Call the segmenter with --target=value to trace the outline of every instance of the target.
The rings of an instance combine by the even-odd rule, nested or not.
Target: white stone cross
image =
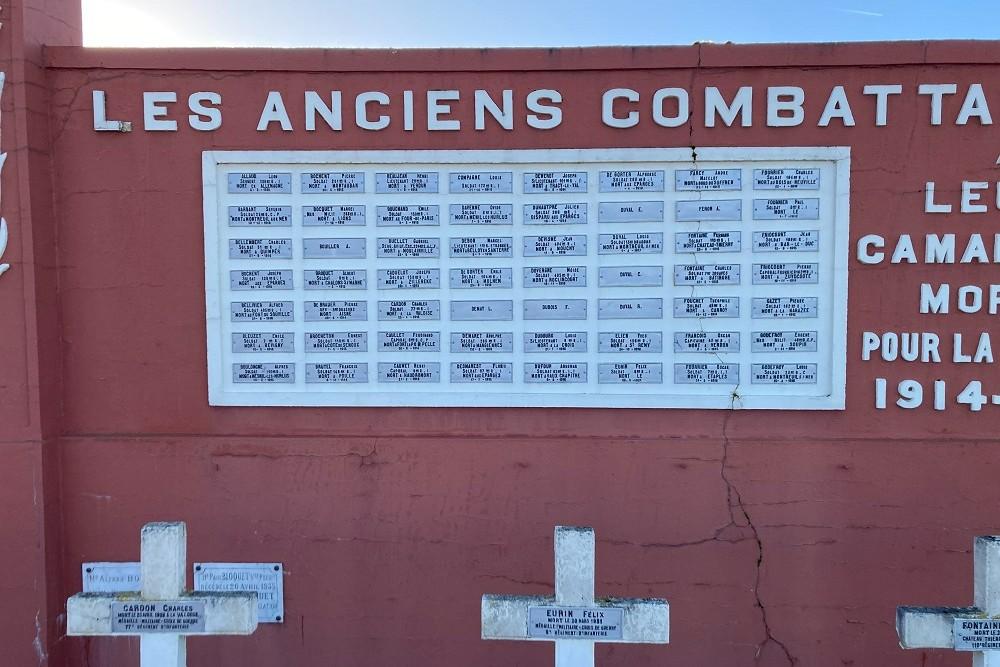
[[[942,648],[960,651],[973,651],[973,667],[1000,667],[1000,536],[979,536],[974,539],[974,607],[898,607],[896,625],[901,647],[905,649],[924,648]]]
[[[218,593],[185,591],[186,575],[186,524],[178,523],[149,523],[141,530],[141,591],[125,593],[80,593],[67,600],[67,635],[140,635],[140,667],[186,667],[186,635],[249,635],[257,628],[257,608],[256,593]]]
[[[554,539],[555,561],[555,596],[483,595],[481,611],[482,639],[555,641],[555,667],[594,667],[594,643],[599,642],[630,643],[667,643],[669,639],[669,606],[667,600],[650,598],[638,599],[610,598],[595,599],[595,535],[592,528],[556,526]]]

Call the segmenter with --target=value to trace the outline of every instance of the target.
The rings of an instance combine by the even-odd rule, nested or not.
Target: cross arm
[[[667,643],[669,639],[669,605],[666,600],[654,598],[627,599],[623,598],[603,598],[595,601],[594,608],[615,608],[623,610],[622,639],[601,639],[601,643]],[[529,607],[556,606],[554,597],[500,595],[483,595],[481,611],[483,639],[537,640],[546,641],[543,637],[528,637]]]
[[[983,618],[983,613],[977,607],[918,607],[902,606],[897,608],[896,627],[901,647],[906,649],[919,648],[950,648],[954,647],[953,624],[956,618]]]
[[[177,634],[248,635],[256,630],[258,620],[256,592],[199,592],[166,602],[203,602],[205,609],[204,631]],[[81,635],[142,634],[138,632],[112,632],[112,604],[120,602],[157,602],[142,598],[139,592],[113,594],[99,593],[80,593],[67,599],[67,635]]]

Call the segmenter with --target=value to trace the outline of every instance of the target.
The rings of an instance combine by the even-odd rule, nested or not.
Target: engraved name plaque
[[[302,207],[302,223],[303,227],[322,226],[364,226],[366,222],[366,207],[362,205],[313,205]]]
[[[238,384],[262,383],[267,384],[287,384],[295,382],[295,365],[291,363],[233,363],[232,368],[232,382]]]
[[[674,299],[674,318],[736,318],[740,317],[739,297],[683,297]]]
[[[493,257],[512,257],[512,249],[513,239],[509,237],[460,237],[449,239],[450,247],[450,256],[454,258]]]
[[[598,363],[598,384],[659,384],[663,382],[662,371],[662,363],[655,363],[618,362],[614,363]]]
[[[376,226],[383,227],[426,226],[436,226],[440,224],[440,210],[438,205],[388,205],[376,207]]]
[[[631,233],[599,234],[599,254],[663,254],[663,233],[657,232],[655,233]]]
[[[509,362],[452,362],[450,372],[450,380],[454,383],[511,383],[513,379],[513,364]]]
[[[753,220],[819,220],[819,199],[815,198],[794,199],[789,197],[780,199],[753,199]]]
[[[230,303],[230,321],[235,322],[289,322],[294,320],[293,307],[293,302],[289,301],[238,301]]]
[[[345,290],[354,289],[367,289],[367,271],[363,269],[320,269],[316,270],[308,269],[303,271],[304,286],[305,290],[329,289]]]
[[[564,300],[552,299],[524,299],[523,304],[523,319],[528,320],[587,320],[587,299],[568,299]]]
[[[303,194],[322,193],[359,193],[364,192],[365,181],[363,172],[311,172],[301,174],[301,190]]]
[[[651,222],[662,222],[664,218],[664,201],[626,201],[624,202],[600,202],[598,209],[598,221],[606,223]]]
[[[694,169],[690,170],[675,170],[675,191],[738,190],[742,189],[742,169]]]
[[[705,232],[683,232],[675,233],[675,253],[717,253],[742,252],[741,231],[707,231]]]
[[[232,270],[230,274],[230,289],[234,291],[255,290],[294,290],[294,282],[291,270]]]
[[[455,321],[509,321],[513,319],[513,300],[490,300],[488,301],[450,301],[450,320]]]
[[[545,363],[529,363],[524,363],[524,383],[587,383],[587,364],[583,362]]]
[[[814,331],[753,331],[752,336],[752,352],[816,352],[818,348],[818,332]]]
[[[440,350],[440,332],[434,331],[380,331],[378,335],[378,351],[409,352],[436,352]]]
[[[205,600],[177,601],[160,601],[140,600],[142,601],[111,602],[111,634],[127,634],[138,635],[166,633],[179,634],[197,634],[205,632]]]
[[[523,209],[523,225],[551,225],[574,224],[586,224],[588,220],[588,209],[586,203],[554,203],[550,204],[524,204]]]
[[[819,280],[819,274],[818,263],[772,263],[768,264],[753,264],[753,284],[761,284],[765,285],[776,284],[816,284]]]
[[[663,298],[641,298],[639,299],[599,299],[598,308],[598,319],[662,319],[663,303]]]
[[[449,176],[449,192],[454,194],[473,193],[511,193],[513,180],[512,172],[451,172]]]
[[[292,210],[290,206],[229,206],[227,210],[228,214],[228,227],[245,227],[264,226],[287,227],[291,226]]]
[[[599,352],[620,353],[662,353],[663,332],[637,332],[619,331],[617,332],[599,332]]]
[[[585,256],[587,252],[587,235],[572,235],[570,236],[524,236],[523,241],[523,257],[546,256]]]
[[[440,320],[440,300],[392,300],[392,301],[378,301],[378,320],[383,321],[430,320]]]
[[[619,266],[617,267],[600,267],[599,272],[599,287],[639,287],[662,286],[663,282],[663,266]]]
[[[811,363],[800,364],[788,363],[763,363],[759,364],[752,364],[751,379],[752,384],[815,384],[817,380],[817,364]]]
[[[368,333],[363,331],[354,331],[352,332],[305,332],[305,349],[306,353],[329,352],[367,352]]]
[[[292,255],[292,239],[252,239],[229,239],[229,259],[290,259]]]
[[[228,173],[228,193],[235,194],[273,193],[286,194],[291,193],[291,173],[255,172],[244,172],[242,173]]]
[[[382,237],[377,239],[378,248],[377,253],[378,258],[438,258],[440,250],[440,240],[436,238],[410,238]]]
[[[674,351],[678,353],[734,353],[740,351],[740,332],[714,332],[695,331],[691,332],[674,332]]]
[[[231,349],[233,353],[259,353],[294,352],[294,333],[290,332],[271,333],[255,332],[238,332],[231,335]]]
[[[381,172],[376,174],[376,194],[438,193],[439,177],[437,172]]]
[[[529,608],[528,621],[528,637],[543,639],[573,639],[599,641],[623,638],[624,610],[620,608],[603,608],[597,609],[589,607],[542,606]]]
[[[552,172],[524,172],[523,177],[523,192],[527,194],[548,193],[587,193],[587,173],[571,171],[554,171]]]
[[[759,190],[818,190],[820,186],[820,168],[771,168],[769,169],[754,169],[754,189]]]
[[[626,192],[649,191],[662,192],[664,188],[664,170],[615,170],[613,171],[601,171],[599,175],[600,192]]]
[[[306,384],[323,383],[344,383],[348,384],[367,383],[369,380],[367,363],[322,362],[324,363],[305,363],[305,380]]]
[[[513,349],[513,334],[509,332],[452,332],[450,339],[450,348],[452,353],[511,353]]]
[[[523,338],[523,348],[525,353],[583,353],[587,352],[587,332],[525,332]]]
[[[718,221],[740,221],[742,217],[742,200],[719,200],[715,201],[699,200],[697,201],[679,201],[675,203],[676,218],[677,222]]]
[[[455,225],[513,225],[513,204],[450,204],[449,209],[450,224]]]
[[[805,230],[801,231],[769,231],[753,232],[753,252],[814,252],[819,250],[819,231],[813,230]]]
[[[306,322],[331,321],[366,321],[368,304],[366,301],[346,300],[337,300],[333,301],[304,301],[304,314]]]
[[[454,289],[477,289],[512,288],[512,269],[507,267],[495,268],[474,268],[449,269],[449,286]]]
[[[740,285],[740,264],[689,264],[687,265],[674,265],[674,285],[681,286],[706,285]]]
[[[739,365],[724,363],[676,363],[674,367],[674,384],[739,384]]]
[[[586,287],[586,266],[567,266],[565,267],[523,267],[523,287],[528,288],[559,287]]]
[[[818,297],[765,297],[752,299],[752,318],[757,319],[770,318],[781,319],[804,318],[816,318],[818,314]]]
[[[966,651],[987,652],[1000,651],[1000,622],[995,618],[954,618],[952,624],[952,635],[954,639],[954,651]]]
[[[303,243],[303,258],[308,259],[363,259],[366,255],[366,239],[362,238],[304,238]]]
[[[388,383],[440,383],[440,362],[378,362],[378,381]]]
[[[379,269],[377,275],[378,289],[431,289],[440,287],[440,269]]]

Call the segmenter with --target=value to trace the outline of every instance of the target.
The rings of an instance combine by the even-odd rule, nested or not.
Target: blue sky
[[[697,41],[733,42],[844,41],[921,39],[1000,39],[1000,0],[905,1],[819,0],[306,0],[84,0],[84,43],[89,46],[204,46],[347,47],[534,46],[688,44]]]

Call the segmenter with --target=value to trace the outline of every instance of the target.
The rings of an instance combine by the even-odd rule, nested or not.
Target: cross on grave
[[[974,607],[898,607],[896,625],[901,647],[905,649],[924,648],[943,648],[958,651],[973,651],[973,667],[1000,667],[1000,536],[979,536],[974,539]]]
[[[186,635],[249,635],[257,628],[257,610],[256,593],[193,592],[185,591],[186,573],[186,526],[183,522],[146,524],[141,530],[141,591],[124,593],[78,593],[67,600],[67,634],[80,636],[140,635],[140,667],[186,667]]]
[[[594,667],[594,644],[598,642],[629,643],[667,643],[669,639],[669,605],[665,599],[594,598],[595,578],[595,534],[592,528],[556,526],[554,539],[555,561],[555,596],[483,595],[481,611],[482,639],[555,641],[555,667]]]

